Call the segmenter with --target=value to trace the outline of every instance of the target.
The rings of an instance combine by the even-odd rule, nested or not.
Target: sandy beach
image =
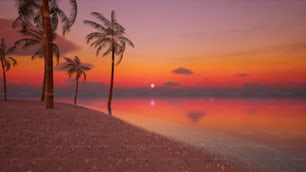
[[[44,103],[36,101],[14,101],[2,102],[1,100],[0,105],[0,171],[25,171],[29,172],[40,171],[213,171],[230,171],[235,172],[252,170],[237,164],[220,159],[204,150],[182,143],[170,139],[134,126],[120,120],[97,111],[62,103],[56,103],[54,109],[50,110],[45,109]]]

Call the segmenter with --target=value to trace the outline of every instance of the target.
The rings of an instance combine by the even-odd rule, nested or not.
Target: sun
[[[150,86],[151,88],[155,88],[155,84],[153,83],[151,83]]]

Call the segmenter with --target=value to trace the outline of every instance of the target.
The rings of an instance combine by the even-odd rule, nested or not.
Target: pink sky
[[[85,36],[94,30],[88,26],[83,24],[83,19],[95,20],[89,13],[93,11],[100,12],[109,18],[111,10],[115,10],[119,21],[127,30],[126,36],[134,42],[135,48],[127,47],[123,62],[115,69],[115,84],[119,87],[148,87],[153,81],[158,86],[171,81],[183,87],[230,86],[242,86],[247,83],[255,83],[267,85],[288,86],[300,86],[306,84],[306,24],[305,20],[306,12],[306,0],[258,0],[254,1],[238,0],[229,1],[225,0],[157,0],[153,1],[135,0],[92,0],[88,1],[78,0],[78,18],[70,33],[66,37],[66,39],[81,47],[64,55],[68,57],[79,56],[84,62],[91,63],[96,67],[88,73],[88,81],[108,84],[110,73],[110,57],[103,58],[95,56],[95,49],[88,46],[85,41]],[[32,62],[29,57],[21,60],[17,68],[10,71],[9,77],[17,82],[24,83],[28,77],[41,81],[41,74],[36,70],[42,70],[42,61]],[[2,0],[0,8],[0,18],[15,19],[17,12],[13,0]],[[67,77],[63,71],[55,71],[56,84],[65,85]],[[189,69],[193,74],[187,75],[171,72],[178,68]],[[65,1],[60,3],[68,14],[69,8]],[[12,35],[0,35],[2,37],[9,37]],[[19,72],[23,73],[21,78]]]

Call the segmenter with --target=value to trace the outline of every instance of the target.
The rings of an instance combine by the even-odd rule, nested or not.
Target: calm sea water
[[[261,171],[268,171],[272,170],[281,171],[306,171],[306,99],[275,99],[271,98],[267,99],[249,98],[114,98],[113,105],[113,115],[121,119],[150,131],[152,131],[202,148],[222,158],[237,161],[248,164],[257,168]],[[80,99],[78,104],[107,113],[106,105],[106,101],[101,99]],[[72,100],[62,99],[61,101],[72,103]]]

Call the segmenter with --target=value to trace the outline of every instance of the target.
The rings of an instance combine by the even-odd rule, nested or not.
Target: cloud
[[[190,69],[181,67],[177,68],[171,71],[172,73],[177,74],[188,75],[192,75],[193,73]]]
[[[239,51],[228,53],[218,57],[235,57],[248,56],[252,56],[260,54],[266,54],[273,53],[277,52],[281,54],[288,54],[292,55],[292,53],[297,53],[295,52],[303,51],[303,53],[306,49],[306,44],[304,41],[300,41],[300,42],[289,43],[276,45],[258,48],[256,49]]]
[[[248,77],[250,75],[247,73],[241,73],[236,76],[240,77]]]
[[[193,111],[191,112],[187,112],[187,117],[193,122],[198,122],[202,117],[206,115],[206,113],[205,112],[197,111]]]
[[[167,88],[176,87],[174,86],[178,86],[181,85],[177,82],[174,82],[170,81],[169,82],[165,82],[161,87]]]
[[[14,42],[24,37],[23,36],[23,35],[18,32],[18,28],[17,30],[15,30],[12,28],[12,24],[13,20],[11,19],[6,19],[0,18],[0,27],[1,25],[0,33],[1,37],[5,38],[6,43],[7,47],[8,48],[14,45]],[[74,43],[66,39],[62,36],[61,35],[57,35],[55,42],[58,46],[60,51],[60,54],[61,56],[69,52],[79,49],[81,47],[79,47]],[[38,47],[32,47],[25,50],[22,49],[18,49],[12,54],[17,55],[32,56],[35,51],[36,51]]]

